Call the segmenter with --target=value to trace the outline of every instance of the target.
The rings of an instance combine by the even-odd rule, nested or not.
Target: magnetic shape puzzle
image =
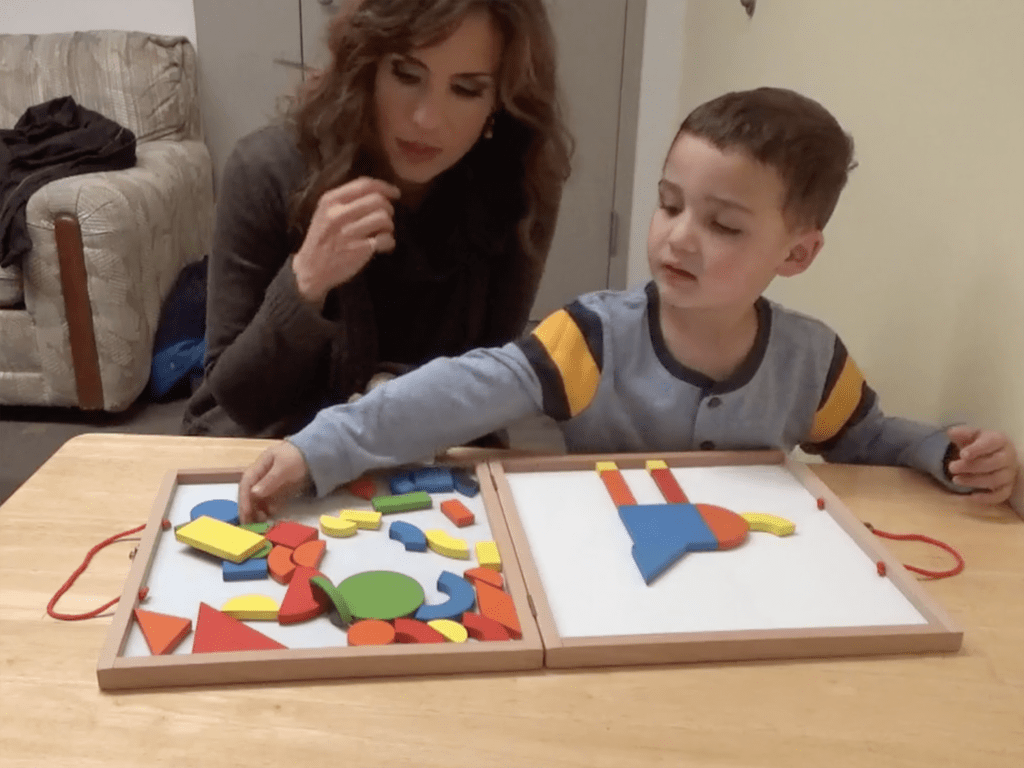
[[[248,594],[230,598],[221,606],[220,611],[227,615],[240,620],[253,620],[276,621],[279,608],[278,603],[269,596],[257,594]]]
[[[190,510],[190,519],[195,520],[202,516],[207,516],[232,525],[237,525],[239,521],[238,505],[236,501],[225,499],[210,499],[197,504]]]
[[[202,516],[175,529],[175,536],[177,540],[199,550],[238,564],[263,548],[265,537],[211,517]]]
[[[446,602],[436,605],[423,605],[419,607],[415,614],[414,618],[420,621],[428,622],[437,619],[452,619],[473,608],[476,600],[476,595],[472,586],[469,582],[455,574],[444,570],[437,580],[437,589],[441,592],[447,594],[449,598]]]
[[[445,531],[440,529],[431,529],[424,532],[427,539],[428,547],[432,550],[438,553],[454,559],[469,559],[469,550],[466,541],[462,539],[458,539],[453,537]]]
[[[750,531],[771,533],[777,536],[786,536],[792,534],[795,530],[795,524],[791,521],[780,516],[766,513],[740,513],[740,517],[747,521]]]
[[[427,548],[427,540],[422,530],[418,527],[410,523],[404,521],[396,520],[389,525],[389,538],[396,540],[403,544],[407,551],[424,552]]]
[[[425,597],[422,586],[414,579],[404,574],[388,571],[368,571],[353,575],[343,580],[337,588],[354,618],[359,619],[375,619],[388,620],[412,614],[422,605]]]
[[[258,631],[204,603],[200,603],[199,611],[193,643],[193,653],[254,650],[274,650],[287,649],[284,645]]]
[[[170,654],[192,629],[192,623],[190,619],[135,608],[134,614],[139,627],[152,654],[157,655]]]

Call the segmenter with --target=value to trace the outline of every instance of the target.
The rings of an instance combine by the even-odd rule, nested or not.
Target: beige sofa
[[[0,270],[0,405],[49,405],[118,411],[126,409],[147,386],[153,342],[161,306],[181,268],[209,251],[213,222],[213,187],[210,155],[202,139],[198,102],[195,52],[187,39],[132,32],[102,31],[43,35],[0,35],[0,128],[12,128],[27,108],[65,95],[136,133],[138,163],[131,169],[72,176],[49,183],[30,198],[26,213],[33,249],[20,266]]]

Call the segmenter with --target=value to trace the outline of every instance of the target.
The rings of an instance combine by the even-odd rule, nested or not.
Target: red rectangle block
[[[670,468],[666,467],[650,469],[651,475],[664,497],[667,503],[687,503],[689,500],[684,491],[682,490]]]

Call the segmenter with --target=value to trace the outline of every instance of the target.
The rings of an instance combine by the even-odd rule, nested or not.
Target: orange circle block
[[[707,504],[695,504],[697,510],[717,540],[720,550],[730,549],[738,546],[744,542],[748,534],[749,528],[747,521],[734,512],[719,506]]]
[[[395,642],[395,629],[393,625],[386,621],[374,619],[367,619],[352,624],[347,631],[348,644],[352,646],[371,645],[386,645]]]

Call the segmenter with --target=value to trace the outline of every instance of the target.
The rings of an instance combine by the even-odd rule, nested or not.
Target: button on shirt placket
[[[707,411],[713,411],[719,407],[722,403],[721,398],[717,396],[712,396],[705,399],[703,404],[704,406],[701,410],[702,421],[707,420],[709,426],[716,421],[713,413],[707,413]],[[700,450],[713,450],[717,447],[712,440],[704,439],[699,444]],[[701,432],[706,431],[716,431],[714,430],[701,430],[699,424],[697,437]]]

